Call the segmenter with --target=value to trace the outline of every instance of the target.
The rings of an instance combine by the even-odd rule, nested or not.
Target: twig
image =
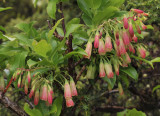
[[[60,6],[61,14],[61,18],[63,18],[62,23],[62,27],[64,32],[64,36],[66,32],[64,19],[63,9],[62,2],[60,2]]]
[[[75,67],[79,64],[85,59],[83,58],[81,59],[74,64],[74,68]]]
[[[17,103],[10,101],[8,97],[4,96],[3,97],[1,92],[0,95],[0,103],[1,103],[7,108],[11,110],[17,114],[19,116],[28,116],[28,115],[24,110],[19,107]]]
[[[82,68],[80,72],[77,76],[76,79],[76,84],[77,82],[85,69],[86,69],[87,64],[85,64]]]

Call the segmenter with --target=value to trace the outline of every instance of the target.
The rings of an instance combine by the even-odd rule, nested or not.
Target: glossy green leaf
[[[66,37],[70,36],[68,35],[74,32],[76,30],[82,26],[84,25],[80,24],[70,24],[69,26],[68,24],[68,28],[67,26],[65,37]]]
[[[127,74],[132,78],[137,81],[138,79],[138,74],[135,68],[131,66],[127,66],[129,67],[124,67],[126,68],[122,67],[120,68],[120,72],[121,71]]]
[[[131,110],[128,110],[128,114],[127,112],[126,116],[145,116],[147,115],[143,112],[141,111],[137,111],[135,108]]]
[[[49,113],[51,114],[55,113],[54,114],[58,111],[57,110],[56,104],[52,104],[52,105],[51,109]]]
[[[106,76],[103,78],[102,79],[110,84],[112,88],[114,87],[116,80],[116,74],[114,74],[113,78],[109,78]]]
[[[66,29],[68,29],[69,25],[74,24],[79,24],[80,23],[80,19],[78,18],[74,18],[68,22],[66,26]]]
[[[92,18],[90,18],[87,14],[83,13],[82,16],[82,18],[84,22],[87,26],[91,26],[92,24]]]
[[[64,18],[60,19],[59,19],[51,30],[49,31],[48,36],[49,40],[50,40],[56,28],[63,19]]]
[[[30,68],[35,65],[37,64],[37,62],[30,59],[27,61],[27,64],[29,67]]]
[[[103,20],[107,20],[113,16],[119,9],[115,7],[111,6],[110,6],[106,8],[101,11],[98,11],[94,17],[93,20],[93,24],[97,24],[96,25],[100,24]]]
[[[57,108],[57,111],[54,116],[59,116],[61,113],[63,100],[63,96],[61,96],[57,97],[54,101],[53,104],[55,104]]]
[[[92,14],[90,10],[90,6],[91,5],[87,4],[87,0],[77,0],[78,5],[80,9],[90,17],[92,17]]]
[[[152,25],[146,25],[147,27],[147,29],[152,29],[153,30],[154,29]]]
[[[24,108],[25,112],[30,116],[43,116],[41,112],[37,109],[33,108],[35,109],[30,109],[29,105],[26,103],[25,102]]]
[[[50,17],[54,19],[56,19],[55,15],[56,11],[56,5],[58,1],[59,0],[49,0],[47,8],[47,12]]]
[[[88,0],[91,1],[93,5],[92,9],[98,9],[100,7],[102,0]],[[103,4],[103,3],[102,2],[102,4]]]
[[[49,107],[46,107],[46,103],[47,102],[40,100],[38,104],[35,108],[39,110],[40,110],[43,115],[43,116],[47,116],[49,113]]]
[[[154,92],[155,91],[160,88],[160,85],[158,85],[154,87],[152,91],[153,94]]]
[[[152,63],[156,62],[160,62],[160,57],[156,57],[155,59],[151,60]]]
[[[0,30],[6,32],[5,28],[2,26],[0,26]]]
[[[51,45],[47,43],[47,41],[46,40],[42,40],[38,42],[34,40],[32,44],[34,51],[39,55],[44,56],[42,57],[47,57],[47,51],[48,53],[51,49]]]
[[[0,12],[3,11],[10,9],[12,9],[12,7],[5,7],[7,8],[0,7]]]

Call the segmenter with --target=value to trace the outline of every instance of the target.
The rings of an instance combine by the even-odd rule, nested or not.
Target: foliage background
[[[159,63],[155,63],[155,68],[152,72],[152,69],[147,67],[146,65],[142,65],[137,67],[137,70],[142,70],[141,72],[139,71],[140,76],[138,82],[139,83],[130,82],[130,84],[139,89],[137,90],[132,90],[133,88],[134,87],[128,88],[131,90],[126,90],[125,96],[119,96],[119,94],[115,94],[108,96],[107,95],[102,97],[95,101],[90,101],[89,98],[97,92],[98,92],[102,91],[98,84],[96,84],[94,89],[93,90],[88,92],[85,97],[86,102],[81,109],[82,112],[81,115],[85,115],[86,113],[90,113],[92,112],[88,112],[93,110],[92,115],[99,115],[103,114],[104,116],[108,116],[109,114],[108,112],[104,111],[101,109],[97,109],[95,110],[93,105],[100,105],[99,102],[104,100],[105,98],[107,104],[115,105],[119,105],[123,106],[125,103],[125,106],[139,105],[143,104],[144,109],[139,109],[145,112],[148,116],[159,116],[160,112],[159,107],[154,105],[155,102],[159,101],[160,97],[159,95],[160,91],[158,90],[152,96],[152,90],[155,86],[160,84],[160,80],[159,78],[160,74],[158,70],[160,68]],[[18,32],[17,28],[15,28],[15,25],[21,22],[26,22],[28,23],[32,21],[36,21],[35,25],[33,26],[37,29],[41,28],[43,29],[48,28],[47,20],[49,19],[46,10],[47,5],[45,0],[41,0],[38,2],[38,6],[35,8],[32,0],[6,0],[6,2],[4,2],[0,1],[0,7],[13,7],[13,9],[12,10],[8,10],[1,13],[0,14],[0,25],[4,26],[6,28],[7,34],[12,35],[13,33]],[[121,8],[123,10],[129,10],[132,8],[136,8],[146,11],[144,12],[149,12],[150,16],[148,18],[147,22],[144,23],[147,24],[151,24],[154,28],[154,30],[147,30],[145,39],[143,42],[147,45],[149,46],[150,56],[154,57],[159,56],[160,52],[160,16],[160,1],[158,0],[126,0],[124,4]],[[77,17],[81,17],[82,13],[78,7],[77,4],[76,0],[70,0],[70,3],[66,2],[63,7],[64,7],[65,22],[66,21],[67,22],[71,19]],[[23,96],[20,92],[18,95],[17,93],[13,93],[11,88],[10,87],[10,92],[6,96],[10,96],[11,100],[12,100],[19,103],[19,105],[23,107],[24,100],[28,100],[26,95],[25,97],[26,99],[20,99],[19,101],[19,97]],[[1,104],[0,109],[0,115],[1,115],[5,114],[9,116],[12,115],[16,115],[15,114],[7,109],[3,106]],[[147,95],[147,97],[143,102],[142,99],[137,95],[129,92],[131,91],[138,91],[143,94]],[[89,81],[82,85],[84,86],[88,86]],[[113,110],[111,114],[111,116],[112,116],[116,115]],[[66,115],[71,111],[73,110],[71,108]],[[150,103],[144,102],[146,100]],[[82,19],[80,23],[83,23]],[[120,116],[120,114],[117,115]],[[78,113],[78,108],[77,111]]]

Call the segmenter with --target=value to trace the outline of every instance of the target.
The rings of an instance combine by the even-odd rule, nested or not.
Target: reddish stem
[[[5,89],[2,94],[4,97],[4,95],[7,91],[13,80],[13,77],[12,77]]]

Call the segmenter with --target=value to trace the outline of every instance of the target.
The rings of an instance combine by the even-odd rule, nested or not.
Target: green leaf
[[[93,6],[92,9],[98,9],[100,7],[102,0],[89,0],[87,1],[92,1]]]
[[[37,64],[37,62],[30,59],[27,61],[27,64],[29,67],[30,68],[35,65]]]
[[[57,112],[57,109],[56,104],[53,104],[49,113],[52,114]]]
[[[130,66],[123,68],[124,67],[119,68],[121,69],[119,70],[127,74],[132,78],[137,81],[138,79],[138,74],[135,68],[131,66]]]
[[[102,79],[110,84],[112,88],[114,87],[116,80],[116,75],[115,72],[113,78],[109,78],[106,76],[103,78]]]
[[[43,116],[41,112],[37,109],[33,108],[35,109],[30,109],[28,104],[26,103],[25,102],[24,109],[25,111],[28,115],[33,116]]]
[[[22,45],[27,46],[31,48],[32,48],[32,45],[33,39],[29,39],[25,34],[15,34],[14,36],[17,38]]]
[[[82,16],[82,18],[84,22],[87,26],[91,26],[92,24],[92,18],[90,18],[87,14],[83,13]]]
[[[68,22],[66,26],[66,30],[68,30],[68,28],[69,28],[71,24],[79,24],[80,23],[80,19],[78,18],[74,18]]]
[[[58,1],[59,0],[49,0],[47,8],[47,12],[50,17],[54,19],[56,19],[55,15],[56,11],[56,5]]]
[[[77,0],[78,5],[80,9],[90,17],[92,17],[92,13],[91,13],[89,4],[87,4],[87,1],[89,0]]]
[[[0,12],[5,10],[12,9],[12,7],[5,7],[7,8],[0,7]]]
[[[73,51],[65,55],[64,59],[71,57],[73,55],[86,55],[88,54],[84,51],[86,50],[80,49],[77,51]]]
[[[153,94],[154,92],[154,91],[160,88],[160,85],[158,85],[154,87],[152,91]]]
[[[146,25],[147,29],[152,29],[153,30],[154,29],[152,25]]]
[[[71,34],[72,33],[80,27],[83,25],[81,24],[70,24],[69,26],[68,24],[68,28],[67,26],[65,37],[68,37],[70,33]]]
[[[2,26],[0,26],[0,30],[4,31],[5,32],[6,32],[5,28]]]
[[[32,44],[34,51],[39,55],[44,56],[42,57],[47,57],[46,53],[47,55],[47,51],[48,53],[51,49],[51,45],[47,43],[47,41],[46,40],[42,40],[38,42],[34,40]]]
[[[147,115],[143,112],[141,111],[137,111],[135,108],[131,110],[128,110],[128,114],[127,112],[126,116],[145,116]]]
[[[156,62],[160,62],[160,57],[158,57],[152,60],[151,61],[152,63]]]
[[[39,112],[40,110],[43,115],[43,116],[47,116],[45,115],[49,114],[49,107],[46,107],[46,105],[45,101],[41,101],[43,100],[39,101],[38,105],[34,108],[38,109],[39,110]]]
[[[49,31],[48,36],[49,40],[50,40],[56,28],[63,19],[64,18],[60,19],[59,19],[51,30]]]
[[[10,61],[11,61],[10,64],[11,65],[10,70],[13,71],[14,71],[18,68],[26,67],[25,66],[25,60],[27,56],[28,52],[26,51],[21,51],[21,53],[18,53],[13,57],[12,58]]]
[[[63,100],[63,96],[61,96],[57,97],[54,101],[53,104],[55,104],[57,108],[57,113],[56,111],[55,116],[59,116],[61,113]]]
[[[34,7],[36,7],[38,0],[34,0]]]
[[[115,7],[111,6],[110,6],[106,8],[101,11],[98,11],[94,17],[93,20],[93,24],[97,25],[101,23],[103,20],[107,20],[113,16],[119,9]]]

